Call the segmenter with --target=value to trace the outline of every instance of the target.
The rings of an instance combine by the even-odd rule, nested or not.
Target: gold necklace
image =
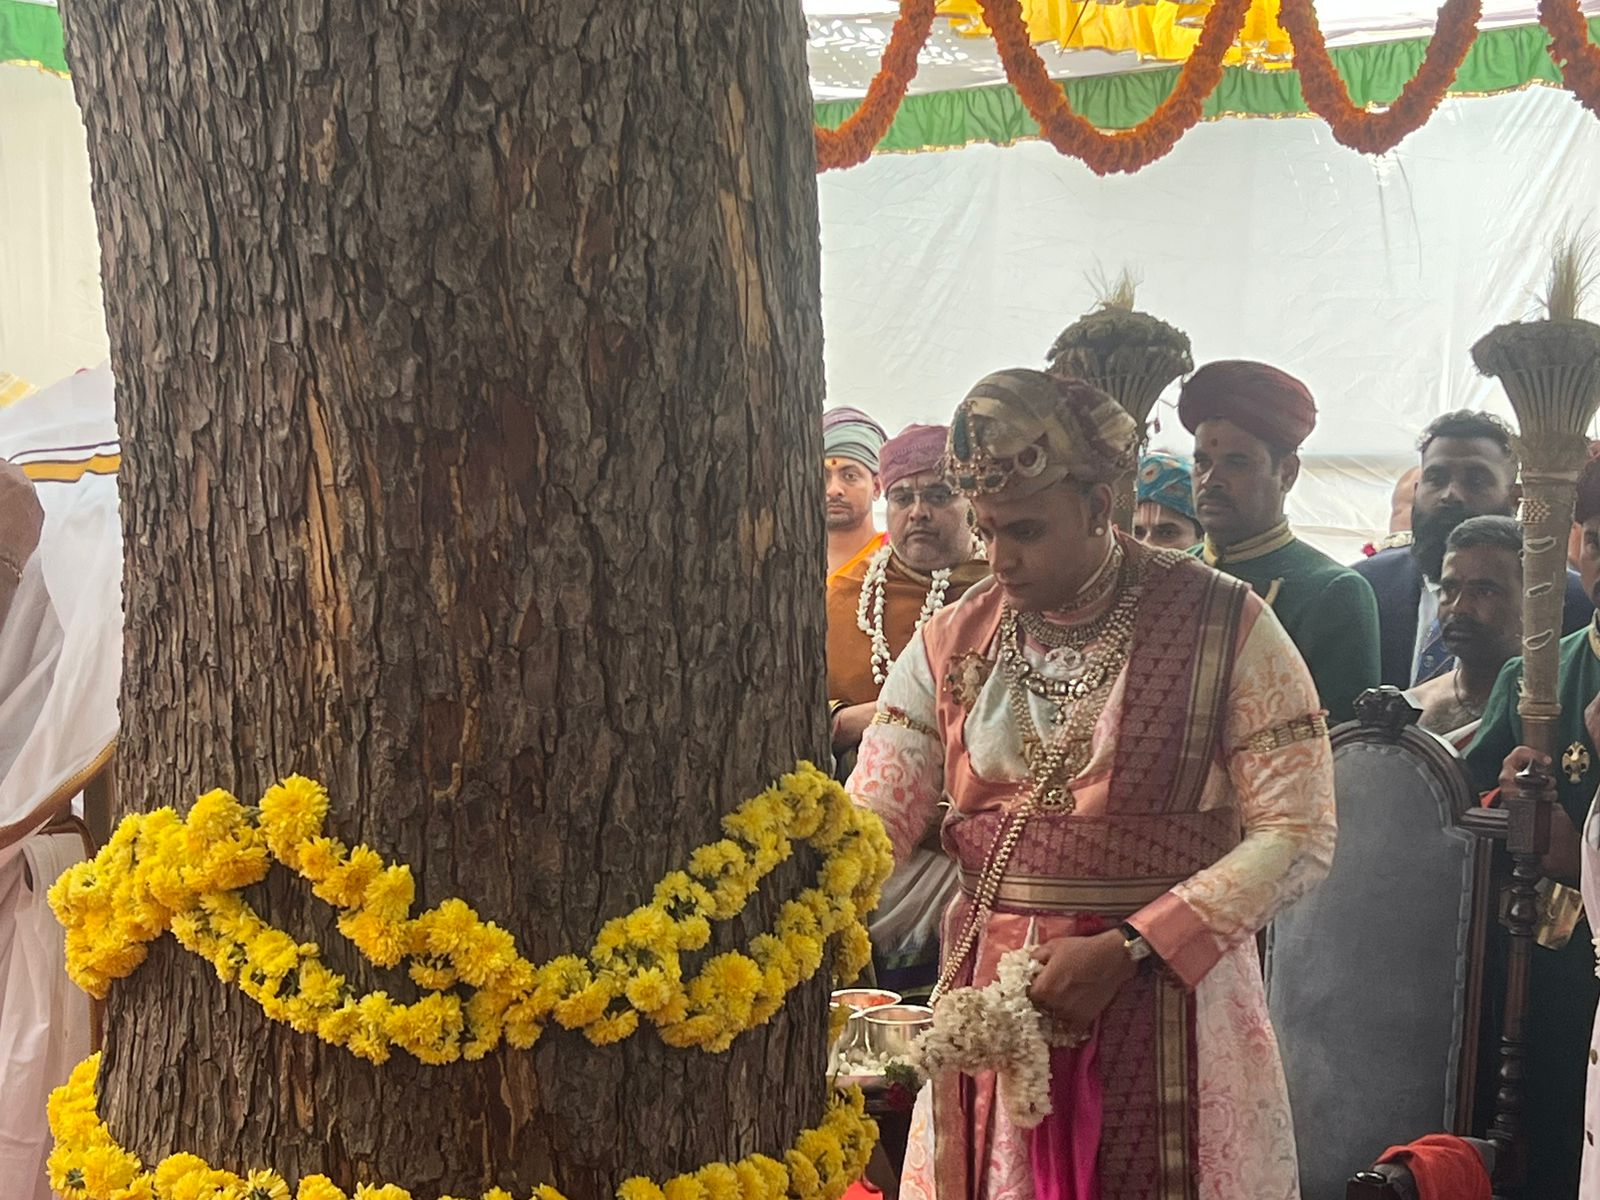
[[[1076,800],[1067,782],[1083,769],[1092,748],[1092,730],[1104,703],[1090,703],[1092,697],[1079,704],[1048,742],[1042,741],[1028,763],[1032,785],[1026,798],[1008,817],[989,845],[964,926],[953,946],[930,999],[930,1005],[949,990],[975,948],[978,937],[992,910],[1011,858],[1029,819],[1040,810],[1072,813]],[[1023,729],[1036,729],[1023,696],[1021,713],[1027,717]],[[1019,689],[1010,688],[1010,698],[1016,715]]]
[[[980,933],[994,905],[1008,865],[1028,821],[1039,810],[1072,813],[1076,800],[1068,784],[1085,766],[1092,750],[1092,730],[1105,704],[1101,691],[1108,693],[1115,673],[1084,695],[1068,713],[1066,703],[1056,705],[1060,719],[1050,738],[1041,738],[1027,701],[1028,689],[1022,684],[1022,670],[1031,670],[1022,655],[1016,627],[1016,614],[1008,605],[1003,607],[999,657],[1008,682],[1008,702],[1021,734],[1032,784],[1026,799],[1009,814],[989,845],[961,934],[955,939],[929,1003],[947,993],[975,948]],[[1108,640],[1111,644],[1096,648],[1096,656],[1103,668],[1126,661],[1132,624],[1149,559],[1144,556],[1129,573],[1114,610],[1122,615],[1117,622],[1118,636]],[[1035,747],[1029,752],[1030,734]]]
[[[1007,606],[1003,611],[1001,627],[1001,658],[1009,677],[1031,693],[1060,706],[1083,698],[1099,686],[1112,664],[1117,662],[1131,634],[1138,603],[1138,588],[1127,585],[1104,616],[1092,624],[1068,631],[1046,655],[1046,666],[1042,669],[1030,665],[1023,651],[1021,634],[1027,613],[1020,616]]]
[[[1019,730],[1025,760],[1033,771],[1047,744],[1055,744],[1056,736],[1046,737],[1034,719],[1028,695],[1036,695],[1053,705],[1052,735],[1059,732],[1064,751],[1070,755],[1074,768],[1066,778],[1072,778],[1086,761],[1094,721],[1115,679],[1126,662],[1142,588],[1144,560],[1130,565],[1120,593],[1103,621],[1077,631],[1080,638],[1093,636],[1093,640],[1049,652],[1047,668],[1053,664],[1056,672],[1042,671],[1029,664],[1022,645],[1018,615],[1007,605],[1002,608],[998,663],[1007,682],[1008,704]]]
[[[1114,535],[1104,558],[1093,574],[1078,587],[1065,606],[1066,612],[1081,611],[1091,608],[1107,598],[1117,586],[1126,557],[1120,542]]]
[[[1074,625],[1052,622],[1036,611],[1016,614],[1024,632],[1048,650],[1083,647],[1100,636],[1111,619],[1116,608],[1113,604],[1091,620]],[[1112,552],[1102,570],[1108,587],[1096,588],[1096,594],[1091,600],[1064,611],[1082,611],[1099,605],[1108,598],[1113,590],[1126,587],[1136,568],[1126,557],[1120,544],[1114,544]]]

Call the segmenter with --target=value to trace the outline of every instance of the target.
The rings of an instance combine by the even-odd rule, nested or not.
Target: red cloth
[[[1310,392],[1300,380],[1277,368],[1264,363],[1241,360],[1224,360],[1211,363],[1196,371],[1182,387],[1178,403],[1179,418],[1185,429],[1193,433],[1204,420],[1225,419],[1279,450],[1292,451],[1298,448],[1315,427],[1316,408]]]
[[[1461,1138],[1441,1133],[1423,1137],[1407,1145],[1392,1147],[1379,1158],[1379,1163],[1398,1162],[1409,1168],[1416,1182],[1420,1200],[1491,1200],[1491,1181],[1476,1150]]]
[[[860,1180],[850,1185],[845,1192],[841,1200],[881,1200],[883,1193],[864,1180]]]

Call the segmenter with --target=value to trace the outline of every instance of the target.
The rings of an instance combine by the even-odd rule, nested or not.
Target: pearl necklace
[[[858,601],[857,612],[857,627],[870,638],[872,650],[871,662],[874,683],[882,687],[895,660],[889,649],[884,627],[885,587],[888,563],[892,555],[892,546],[884,545],[869,561]],[[922,605],[913,633],[920,632],[928,620],[944,606],[952,569],[946,568],[932,572],[932,585]]]

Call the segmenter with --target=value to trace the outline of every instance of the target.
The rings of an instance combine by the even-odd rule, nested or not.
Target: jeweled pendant
[[[1050,651],[1045,655],[1040,671],[1049,679],[1070,681],[1079,677],[1085,668],[1085,659],[1081,651],[1073,647],[1062,647]]]

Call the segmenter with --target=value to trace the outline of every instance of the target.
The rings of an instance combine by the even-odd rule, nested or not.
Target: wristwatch
[[[1119,930],[1123,937],[1123,949],[1141,974],[1153,967],[1156,961],[1152,947],[1139,931],[1129,923],[1120,923]]]

